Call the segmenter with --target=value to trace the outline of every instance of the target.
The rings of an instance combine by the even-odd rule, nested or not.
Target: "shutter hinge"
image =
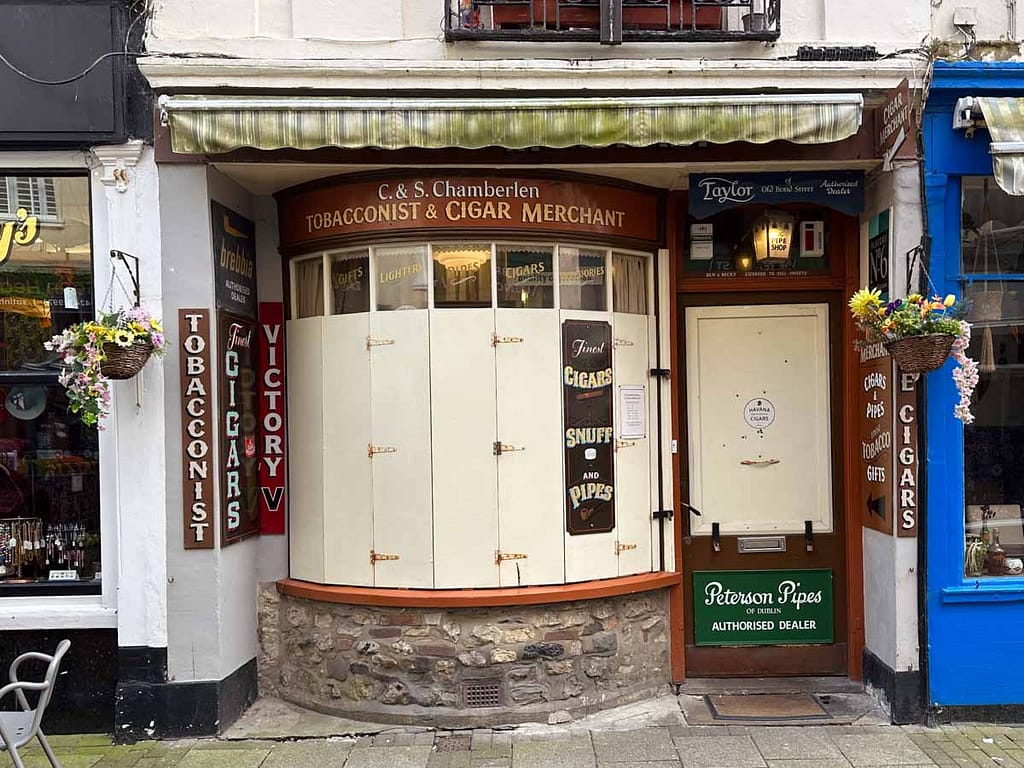
[[[367,452],[368,457],[373,458],[376,454],[393,453],[397,452],[397,447],[385,446],[380,446],[369,444]]]
[[[370,564],[373,565],[380,561],[396,561],[400,559],[399,554],[389,554],[379,553],[371,549],[370,552]]]
[[[651,368],[648,374],[652,377],[668,379],[671,377],[671,370],[667,368]]]
[[[495,561],[496,565],[500,565],[503,561],[527,559],[528,555],[524,553],[507,553],[499,550],[495,550]]]
[[[492,332],[491,337],[491,345],[496,347],[498,344],[513,343],[521,343],[525,340],[523,337],[513,336],[502,336]]]
[[[493,453],[496,457],[506,453],[525,450],[525,446],[519,446],[503,443],[500,441],[495,441],[493,444]]]
[[[657,520],[665,519],[672,520],[674,517],[674,510],[670,509],[663,510],[656,510],[652,512],[652,519]]]

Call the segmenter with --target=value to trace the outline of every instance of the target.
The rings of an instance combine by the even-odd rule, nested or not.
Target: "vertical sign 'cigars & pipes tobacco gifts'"
[[[611,325],[606,322],[567,320],[562,324],[562,377],[565,424],[566,510],[568,533],[572,535],[612,531],[615,526],[613,462],[614,447]]]
[[[893,360],[882,343],[864,345],[859,351],[858,419],[860,442],[860,486],[862,525],[887,534],[892,534],[894,506],[892,497],[893,481]]]
[[[181,341],[182,450],[183,470],[183,532],[185,549],[209,549],[214,547],[213,504],[212,446],[213,442],[209,312],[205,309],[179,309],[178,325]]]
[[[283,304],[279,302],[259,302],[260,347],[259,394],[260,436],[262,452],[259,465],[260,485],[260,517],[262,534],[285,534],[286,486],[287,469],[286,461],[285,402],[285,357]]]
[[[259,492],[257,441],[258,424],[256,359],[257,325],[253,320],[221,312],[219,316],[220,366],[221,370],[219,396],[221,443],[221,459],[222,543],[228,545],[260,531],[258,496]]]

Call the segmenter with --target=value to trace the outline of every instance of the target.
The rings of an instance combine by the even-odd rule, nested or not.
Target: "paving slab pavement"
[[[142,742],[115,746],[107,735],[52,735],[50,740],[64,768],[1024,768],[1024,726],[970,723],[927,727],[922,725],[898,726],[880,724],[876,713],[868,713],[851,725],[694,725],[687,722],[678,698],[669,696],[620,708],[557,726],[530,724],[495,729],[437,730],[421,727],[359,723],[304,711],[274,700],[257,702],[256,712],[219,739],[195,739]],[[38,745],[22,748],[27,768],[50,768]]]

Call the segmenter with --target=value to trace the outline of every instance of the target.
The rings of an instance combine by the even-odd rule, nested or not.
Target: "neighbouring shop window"
[[[612,262],[613,311],[634,314],[647,314],[648,310],[647,291],[647,277],[646,268],[647,260],[644,256],[617,253],[613,253]]]
[[[454,307],[491,307],[491,246],[478,244],[466,245],[446,244],[433,246],[434,286],[434,305],[439,308]]]
[[[602,250],[592,250],[563,246],[559,248],[560,290],[560,308],[565,309],[603,311],[607,309],[606,252]]]
[[[19,208],[23,208],[37,216],[42,221],[50,223],[58,223],[60,219],[57,203],[57,191],[54,177],[42,177],[22,176],[20,177],[5,177],[4,183],[0,185],[0,219],[14,218]]]
[[[330,270],[332,305],[332,315],[369,312],[370,304],[370,275],[368,250],[364,249],[356,251],[330,254]]]
[[[1024,198],[1011,196],[1002,191],[991,178],[963,178],[961,257],[964,296],[971,302],[968,317],[973,326],[969,355],[979,362],[979,381],[972,410],[976,420],[964,428],[965,516],[965,576],[1021,576],[1024,566],[1024,348]]]
[[[424,244],[415,246],[379,247],[374,249],[376,276],[376,308],[381,311],[415,309],[427,309],[428,289],[427,248]]]
[[[504,308],[554,308],[554,285],[553,248],[518,247],[501,245],[497,247],[496,254],[498,297],[498,306]]]
[[[828,213],[826,209],[791,204],[774,207],[747,205],[722,211],[703,220],[689,218],[684,259],[684,270],[688,275],[743,276],[803,276],[830,272],[828,232]]]
[[[30,176],[0,177],[0,433],[0,594],[98,593],[101,570],[97,432],[70,414],[62,386],[57,381],[62,361],[42,346],[53,334],[94,315],[89,185],[87,176]]]
[[[319,255],[309,258],[294,261],[292,274],[294,303],[293,314],[294,318],[298,319],[324,315],[323,257]]]

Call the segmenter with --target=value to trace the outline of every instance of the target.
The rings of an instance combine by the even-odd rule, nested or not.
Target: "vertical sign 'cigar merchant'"
[[[223,312],[219,316],[220,359],[221,369],[219,397],[222,456],[221,468],[222,542],[227,545],[259,532],[257,432],[257,379],[255,367],[256,322]]]
[[[609,322],[600,322],[567,320],[562,325],[562,377],[565,425],[566,508],[568,533],[573,534],[608,532],[615,527],[613,465],[614,439],[613,424],[611,329]]]
[[[204,309],[180,309],[178,323],[181,345],[183,486],[183,518],[184,548],[189,549],[208,549],[214,547],[212,483],[211,465],[214,461],[211,449],[213,442],[211,389],[209,312]]]

